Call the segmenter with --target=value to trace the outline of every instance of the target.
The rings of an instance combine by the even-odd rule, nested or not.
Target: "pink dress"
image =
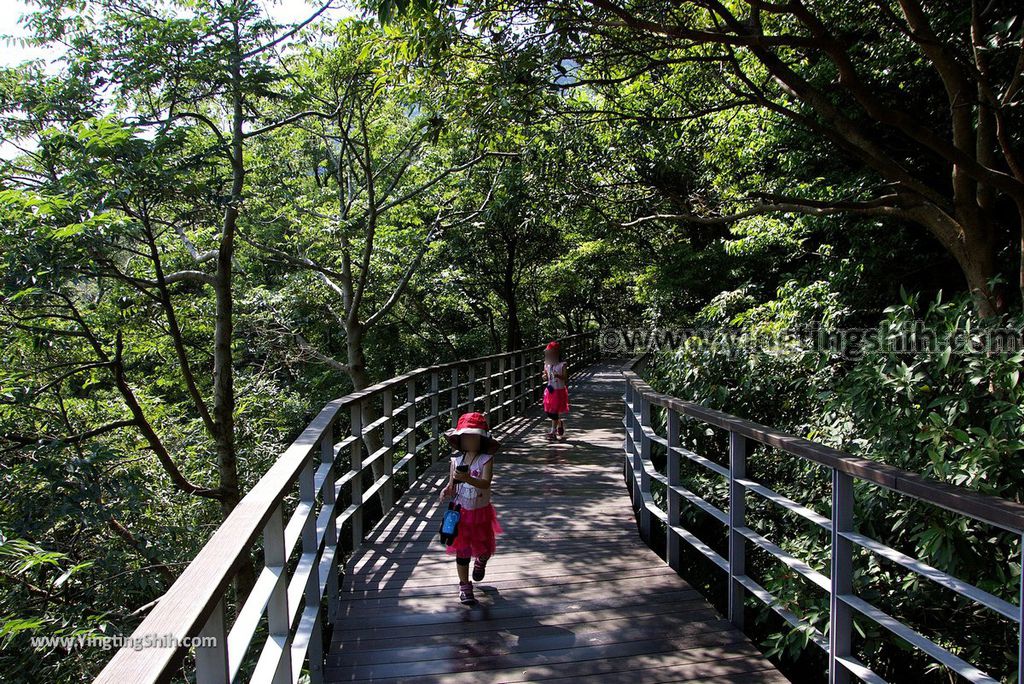
[[[548,384],[545,388],[543,400],[543,411],[551,418],[557,418],[569,413],[568,391],[565,382],[555,374],[565,374],[565,362],[544,365],[548,375]]]
[[[453,544],[447,546],[447,553],[463,558],[472,557],[488,557],[494,554],[496,549],[496,535],[502,532],[496,516],[496,512],[491,502],[491,488],[477,488],[467,483],[456,482],[455,503],[461,505],[461,515],[458,525],[458,533]],[[472,461],[466,461],[464,453],[456,452],[451,458],[455,465],[470,465],[469,475],[480,478],[485,464],[493,458],[492,454],[479,454]]]

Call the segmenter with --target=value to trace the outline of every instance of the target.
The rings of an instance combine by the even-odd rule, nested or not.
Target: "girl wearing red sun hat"
[[[551,429],[547,435],[548,440],[564,436],[564,418],[569,414],[569,406],[567,384],[568,372],[565,362],[561,360],[560,344],[556,341],[552,341],[545,348],[544,380],[546,384],[543,397],[543,410],[551,421]]]
[[[469,575],[470,559],[475,558],[472,579],[479,582],[484,578],[487,562],[496,550],[496,535],[502,531],[491,501],[491,488],[494,464],[493,456],[501,445],[491,436],[486,416],[474,412],[461,415],[455,428],[445,433],[445,437],[455,451],[451,457],[450,478],[441,493],[441,499],[452,499],[460,514],[457,533],[447,548],[447,552],[456,556],[460,601],[468,606],[476,603]]]

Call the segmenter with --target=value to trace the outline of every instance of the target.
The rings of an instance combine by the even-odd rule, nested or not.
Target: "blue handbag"
[[[445,511],[439,533],[439,540],[446,545],[451,546],[458,534],[458,526],[461,516],[461,505],[454,502],[454,500],[449,502],[447,511]],[[458,469],[467,469],[464,465],[460,465]]]
[[[461,505],[453,502],[449,502],[448,510],[444,514],[439,534],[440,541],[446,545],[452,545],[458,533],[458,526],[461,516]]]

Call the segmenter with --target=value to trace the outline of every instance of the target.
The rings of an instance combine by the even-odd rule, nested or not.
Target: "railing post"
[[[493,390],[492,365],[492,361],[488,360],[485,363],[485,389],[484,414],[486,415],[489,425],[491,421],[492,399],[491,394]]]
[[[1019,579],[1018,605],[1019,609],[1018,616],[1019,620],[1018,629],[1018,682],[1024,682],[1024,572],[1022,572]],[[1022,564],[1021,567],[1024,568],[1024,535],[1020,539],[1021,543],[1020,552]]]
[[[650,426],[650,405],[648,400],[641,392],[639,396],[640,406],[640,419],[636,424],[634,448],[638,442],[640,448],[636,450],[634,476],[638,478],[640,491],[649,494],[651,490],[651,479],[644,465],[651,461],[651,441],[644,428]],[[641,534],[643,539],[649,543],[651,537],[651,513],[646,506],[641,495],[638,500]]]
[[[319,546],[317,536],[315,473],[313,461],[310,457],[306,462],[299,476],[299,502],[309,506],[309,512],[302,528],[301,535],[302,554],[307,557],[312,556],[311,565],[304,592],[305,607],[315,607],[319,611],[320,602],[319,579]],[[320,684],[323,680],[323,643],[320,620],[316,618],[311,626],[311,631],[308,637],[307,647],[310,684]]]
[[[459,373],[458,366],[454,366],[451,372],[451,387],[450,391],[451,411],[451,418],[452,428],[456,427],[459,415]]]
[[[196,679],[197,684],[227,684],[229,677],[227,650],[227,632],[225,628],[225,610],[223,597],[221,598],[198,635],[201,640],[195,651]],[[201,645],[208,639],[212,639],[211,646]]]
[[[417,408],[416,404],[417,396],[416,378],[414,377],[407,382],[407,401],[409,405],[406,411],[408,434],[406,440],[406,452],[409,457],[407,465],[407,486],[411,487],[418,475],[416,426],[417,420]],[[437,378],[435,373],[431,378]],[[436,424],[436,414],[433,423]],[[432,400],[437,398],[432,396]]]
[[[470,411],[476,411],[477,407],[475,406],[476,398],[476,369],[474,363],[469,363],[467,369],[467,379],[468,389],[467,393],[468,409]]]
[[[668,489],[667,494],[667,509],[668,523],[666,531],[666,562],[674,569],[679,570],[681,566],[681,541],[679,537],[673,530],[672,526],[681,526],[681,497],[675,488],[680,485],[680,463],[681,457],[675,450],[680,444],[680,419],[678,413],[671,408],[667,408],[667,445],[666,450]]]
[[[853,477],[834,468],[832,474],[832,510],[830,610],[829,641],[829,684],[847,684],[850,680],[849,671],[836,659],[851,655],[853,621],[852,609],[839,597],[853,593],[853,543],[841,534],[853,531],[854,507]]]
[[[350,448],[350,459],[351,469],[355,474],[350,482],[351,502],[356,508],[351,518],[352,522],[352,548],[353,552],[361,545],[363,534],[363,486],[362,463],[363,436],[362,421],[362,401],[355,401],[350,408],[350,419],[352,442]]]
[[[277,576],[267,604],[267,617],[268,639],[280,642],[281,655],[274,670],[271,680],[272,684],[291,684],[291,650],[289,642],[290,626],[290,617],[287,587],[288,582],[287,559],[284,544],[283,504],[278,503],[264,529],[264,552],[265,566],[276,571]]]
[[[520,361],[521,353],[517,351],[512,354],[510,358],[511,369],[510,376],[510,386],[511,398],[510,413],[513,418],[521,415],[520,404],[521,406],[521,387],[520,383],[521,369]]]
[[[543,376],[542,378],[544,364],[543,357],[534,358],[533,365],[534,384],[533,387],[533,404],[542,404],[544,389]]]
[[[382,413],[384,420],[380,428],[381,432],[381,447],[384,452],[380,458],[384,459],[385,483],[380,491],[384,494],[382,501],[393,501],[394,479],[394,438],[393,421],[394,403],[393,390],[389,388],[381,392],[382,402]]]
[[[519,394],[520,404],[519,411],[522,416],[528,412],[530,404],[528,396],[529,370],[526,352],[519,352]]]
[[[632,461],[632,455],[633,451],[632,442],[634,412],[632,408],[634,392],[631,384],[627,380],[625,384],[624,401],[624,439],[623,443],[624,455],[624,475],[631,488],[630,491],[634,497],[636,492],[633,480]],[[633,500],[635,507],[635,497]]]
[[[729,570],[728,605],[728,618],[736,626],[742,630],[744,623],[744,588],[737,578],[745,576],[745,538],[737,529],[745,526],[745,488],[736,480],[746,478],[747,440],[743,435],[729,431],[729,520],[728,543]]]
[[[431,463],[435,463],[438,460],[440,452],[440,446],[439,442],[440,436],[439,416],[440,406],[440,383],[438,371],[432,371],[431,376],[430,388],[431,396],[431,435],[432,439],[431,458]]]
[[[505,418],[505,410],[504,403],[506,394],[505,389],[505,379],[506,357],[503,355],[498,358],[498,396],[497,419],[496,424],[501,424]]]
[[[527,366],[528,380],[528,400],[531,407],[537,404],[538,390],[540,387],[540,373],[537,360],[532,356]]]
[[[328,599],[328,622],[332,624],[336,621],[340,608],[340,599],[338,591],[338,564],[339,556],[337,548],[338,544],[337,524],[336,475],[335,450],[333,436],[333,422],[325,431],[320,441],[321,457],[321,463],[330,463],[323,486],[323,507],[333,506],[334,509],[327,523],[324,542],[325,548],[334,548],[334,554],[329,570],[325,589]]]

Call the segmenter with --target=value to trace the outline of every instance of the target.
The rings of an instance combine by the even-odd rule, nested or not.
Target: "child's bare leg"
[[[460,583],[465,584],[469,582],[469,571],[470,557],[463,558],[457,556],[456,561],[457,571]]]

